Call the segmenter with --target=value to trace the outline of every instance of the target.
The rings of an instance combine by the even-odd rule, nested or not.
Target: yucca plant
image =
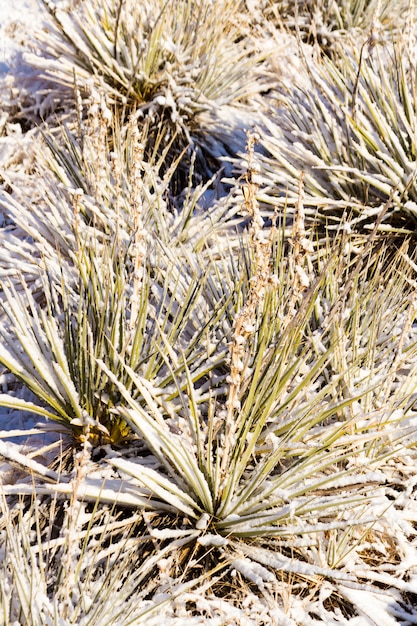
[[[48,39],[42,42],[50,56],[45,68],[45,74],[72,89],[74,68],[79,80],[87,81],[96,76],[101,76],[103,81],[100,85],[115,103],[124,104],[126,100],[134,107],[151,106],[171,109],[172,116],[183,116],[188,120],[213,102],[224,104],[248,95],[242,83],[249,54],[245,42],[235,48],[234,44],[241,35],[234,21],[242,3],[233,0],[192,3],[186,0],[178,3],[165,2],[145,3],[139,8],[136,3],[107,1],[103,4],[91,0],[77,4],[70,10],[58,9],[44,2],[50,17]],[[169,99],[166,103],[161,102],[164,95]],[[230,52],[235,62],[231,64]]]
[[[128,351],[115,350],[108,361],[96,352],[86,367],[95,372],[100,392],[102,375],[114,388],[113,402],[108,402],[109,414],[136,434],[138,443],[127,453],[113,451],[97,474],[85,476],[77,487],[79,498],[152,512],[149,522],[154,538],[182,537],[178,555],[186,578],[193,575],[193,564],[204,554],[208,565],[211,554],[225,571],[237,571],[260,587],[277,581],[277,571],[299,576],[306,572],[336,580],[346,579],[346,571],[337,571],[346,556],[381,518],[380,499],[373,508],[375,482],[384,482],[386,463],[415,444],[407,419],[414,415],[413,395],[417,344],[412,325],[416,311],[407,307],[413,286],[413,261],[404,245],[392,265],[392,275],[381,272],[386,260],[369,239],[361,256],[349,254],[350,235],[344,234],[338,247],[322,251],[318,259],[304,221],[301,186],[289,253],[283,231],[273,225],[270,232],[264,230],[257,199],[253,145],[249,146],[249,170],[243,194],[251,222],[247,238],[242,240],[240,257],[214,259],[206,274],[202,294],[212,293],[212,300],[193,337],[196,348],[190,352],[179,333],[170,333],[175,306],[162,306],[155,330],[162,327],[162,339],[153,344],[151,327],[144,327],[144,342],[151,341],[148,360],[156,355],[163,361],[162,369],[131,365]],[[37,493],[70,497],[73,487],[67,480],[51,479],[37,484]],[[22,484],[4,487],[5,493],[27,493],[33,487]],[[408,387],[397,386],[397,377],[407,370]],[[189,271],[179,255],[182,276]],[[370,293],[380,293],[380,300],[370,301]],[[91,426],[87,420],[80,424],[86,433]],[[394,360],[391,351],[392,342],[396,347]]]
[[[205,365],[207,350],[199,342],[202,336],[211,337],[212,327],[227,306],[233,306],[233,296],[227,287],[212,286],[208,270],[216,243],[216,232],[228,211],[227,201],[197,218],[193,213],[204,188],[190,189],[181,215],[168,209],[167,182],[159,177],[159,160],[149,163],[143,159],[143,146],[133,121],[126,133],[126,146],[122,149],[120,132],[113,133],[111,161],[106,161],[108,150],[107,129],[93,126],[79,141],[67,129],[60,134],[65,147],[60,150],[52,135],[46,136],[49,147],[39,159],[38,167],[44,186],[38,186],[39,200],[33,205],[30,196],[3,194],[1,200],[4,212],[15,226],[3,232],[2,285],[2,363],[43,403],[38,406],[2,396],[5,405],[28,409],[66,424],[77,437],[82,437],[88,422],[90,440],[118,442],[130,437],[131,431],[112,411],[122,398],[118,389],[97,363],[99,358],[130,389],[123,362],[165,388],[174,396],[182,392],[176,388],[175,377],[163,356],[168,346],[171,356],[176,353],[178,373],[193,364],[193,380],[205,379],[213,365]],[[215,297],[223,300],[216,310],[210,310]],[[209,238],[213,241],[213,252],[205,252]],[[101,138],[96,145],[94,130],[101,132]],[[16,348],[16,340],[22,344],[23,352]],[[14,278],[12,267],[19,267]]]
[[[310,77],[305,84],[293,84],[281,88],[277,100],[275,113],[263,118],[262,144],[269,154],[263,157],[261,167],[265,189],[264,200],[290,212],[297,201],[297,190],[300,173],[304,171],[306,213],[310,219],[317,219],[330,227],[338,227],[343,217],[352,225],[370,230],[387,201],[389,205],[379,229],[401,234],[414,232],[416,223],[415,140],[415,93],[416,79],[415,68],[410,58],[408,46],[398,45],[391,47],[374,46],[367,55],[357,54],[351,49],[346,50],[338,67],[331,60],[325,59],[310,68]]]
[[[218,157],[233,153],[233,147],[249,113],[245,103],[261,91],[263,81],[258,67],[262,57],[255,49],[239,16],[243,8],[242,0],[201,0],[197,2],[168,0],[146,1],[139,4],[131,0],[88,0],[67,8],[58,7],[44,0],[47,15],[43,29],[39,31],[33,44],[35,51],[25,56],[36,71],[38,78],[45,79],[53,91],[57,107],[73,108],[74,81],[84,98],[88,98],[92,86],[104,92],[110,106],[116,107],[122,119],[134,111],[151,122],[148,149],[152,151],[156,133],[162,133],[164,143],[171,141],[174,134],[173,158],[190,147],[197,150],[200,176],[209,177],[218,170]],[[241,105],[238,115],[228,112],[228,105]],[[240,141],[240,149],[244,149],[244,134]],[[229,127],[233,119],[234,131]]]
[[[242,598],[230,598],[213,593],[213,584],[222,585],[222,565],[213,569],[210,578],[205,571],[186,583],[177,564],[178,577],[171,577],[171,570],[181,546],[189,538],[173,537],[168,541],[160,539],[166,530],[149,529],[149,523],[138,513],[119,519],[114,517],[111,510],[99,504],[93,507],[74,498],[62,517],[62,509],[57,502],[39,503],[34,492],[32,502],[19,501],[20,508],[9,506],[3,496],[0,501],[1,518],[0,525],[1,582],[0,587],[0,615],[4,623],[29,623],[35,626],[64,626],[76,623],[83,625],[114,626],[118,624],[156,626],[162,619],[170,626],[189,619],[192,605],[192,617],[214,625],[225,619],[246,621],[247,609],[240,603],[251,602],[251,615],[270,615],[272,620],[277,614],[285,618],[284,612],[276,606],[266,608],[263,599],[258,597],[242,580]],[[75,523],[79,527],[71,534],[67,531]],[[57,533],[57,521],[62,531]]]
[[[411,26],[413,19],[413,3],[408,0],[401,0],[394,4],[389,0],[303,0],[276,2],[272,0],[264,0],[263,5],[263,11],[265,16],[276,24],[289,30],[299,32],[305,41],[319,44],[321,48],[327,52],[334,52],[333,47],[335,43],[340,43],[346,34],[354,35],[356,42],[361,41],[361,35],[367,37],[374,31],[381,29],[388,35],[400,32],[407,23]]]

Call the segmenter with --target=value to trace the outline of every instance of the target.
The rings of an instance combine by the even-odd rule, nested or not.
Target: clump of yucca
[[[178,0],[155,0],[138,3],[133,0],[86,0],[64,9],[44,0],[47,14],[43,30],[38,32],[33,43],[36,53],[27,55],[38,76],[48,81],[56,99],[67,112],[71,108],[74,80],[82,93],[88,96],[92,86],[104,92],[109,105],[116,108],[122,120],[133,111],[150,122],[150,146],[151,150],[157,133],[162,134],[164,143],[174,140],[176,154],[196,145],[204,154],[200,158],[200,169],[210,174],[217,170],[216,158],[227,151],[235,139],[222,118],[221,109],[230,105],[248,103],[253,95],[261,90],[262,82],[257,67],[261,58],[245,31],[244,22],[239,23],[241,0]],[[216,137],[216,132],[219,136],[219,146],[210,146],[210,137]],[[240,127],[235,114],[236,133]],[[231,122],[233,115],[227,114],[227,123]]]
[[[171,388],[190,358],[196,370],[194,381],[207,377],[210,366],[205,367],[206,349],[198,344],[199,333],[209,333],[214,321],[207,312],[212,293],[202,298],[202,291],[207,288],[207,268],[211,257],[204,251],[206,238],[214,237],[228,207],[215,206],[199,217],[197,226],[193,214],[201,189],[189,190],[182,214],[169,210],[167,188],[174,169],[169,167],[165,180],[158,175],[163,157],[150,162],[144,158],[145,136],[140,136],[134,117],[124,130],[110,129],[111,118],[104,102],[98,96],[95,110],[85,123],[80,121],[82,134],[79,139],[67,129],[45,136],[46,145],[40,146],[36,178],[37,197],[14,186],[11,179],[12,194],[2,193],[0,199],[3,212],[14,226],[2,232],[1,306],[0,331],[4,339],[0,352],[0,360],[38,399],[39,405],[3,396],[2,404],[26,409],[61,422],[82,439],[87,424],[90,440],[96,442],[119,442],[131,436],[131,428],[113,411],[123,400],[118,387],[98,363],[103,362],[120,383],[131,389],[126,367],[163,387],[170,387],[174,398],[180,391]],[[170,371],[165,353],[168,349],[169,358],[177,357],[176,375]],[[183,251],[183,243],[188,242],[189,250]],[[29,176],[25,183],[34,185]],[[193,249],[203,249],[198,255]]]
[[[415,69],[407,42],[383,48],[368,41],[360,53],[351,48],[346,49],[338,65],[326,58],[310,68],[310,79],[303,84],[288,84],[280,89],[275,109],[269,117],[265,117],[261,143],[269,154],[261,158],[266,192],[263,199],[290,212],[297,200],[298,181],[301,171],[305,172],[304,182],[306,211],[309,217],[331,226],[337,226],[343,216],[348,216],[351,223],[363,228],[372,228],[385,203],[390,203],[379,229],[401,233],[414,232],[417,219],[417,185],[415,177],[416,137]]]
[[[50,354],[65,326],[65,309],[44,290],[48,301],[47,314],[38,313],[29,298],[30,316],[25,316],[10,297],[4,307],[9,319],[0,332],[9,340],[0,357],[7,366],[6,350],[17,344],[28,357],[28,338],[39,344],[52,363],[47,376],[57,385],[66,382],[65,397],[83,398],[81,417],[60,419],[74,428],[110,430],[108,422],[94,423],[94,410],[88,415],[77,374],[104,406],[111,426],[134,433],[140,443],[127,454],[112,452],[98,476],[86,476],[78,490],[86,498],[151,511],[148,522],[153,538],[181,538],[177,555],[190,575],[198,555],[213,556],[217,568],[233,567],[251,580],[277,582],[276,571],[290,563],[280,552],[291,547],[301,559],[291,558],[291,573],[302,573],[307,561],[331,579],[330,567],[336,567],[350,549],[346,537],[357,543],[378,516],[372,512],[373,485],[368,482],[381,478],[378,469],[413,442],[404,420],[413,413],[413,385],[398,387],[397,378],[405,370],[414,381],[417,344],[412,327],[416,307],[409,307],[413,265],[405,244],[387,273],[384,252],[375,248],[371,236],[358,257],[347,233],[316,258],[312,235],[305,225],[304,183],[301,177],[291,240],[287,241],[275,215],[271,229],[266,230],[259,210],[254,139],[250,137],[243,209],[251,220],[238,255],[230,248],[214,247],[210,262],[185,245],[174,252],[164,245],[166,255],[149,256],[148,272],[141,276],[140,322],[134,327],[132,344],[126,332],[122,341],[120,328],[129,328],[127,301],[112,285],[123,284],[124,270],[106,261],[104,240],[82,257],[87,277],[86,296],[79,307],[70,343],[77,357],[69,364],[66,350]],[[40,370],[26,369],[26,384],[47,404],[48,398]],[[71,495],[71,484],[49,476],[50,482],[37,485],[38,493]],[[333,543],[323,567],[321,548],[330,532]],[[6,493],[28,493],[28,485],[6,486]],[[16,400],[2,396],[1,403],[16,407]],[[353,520],[346,512],[357,506],[358,518]],[[103,272],[111,275],[100,283],[95,277]],[[24,334],[18,323],[21,317],[29,331]],[[95,320],[103,324],[104,332],[94,330]],[[397,349],[394,361],[391,354],[393,341]],[[105,259],[101,270],[97,258]],[[338,533],[345,537],[338,546]],[[95,313],[91,324],[88,311]]]
[[[372,30],[383,29],[385,33],[400,33],[405,25],[413,23],[413,4],[408,0],[400,0],[394,4],[389,0],[303,0],[276,2],[265,0],[263,4],[263,14],[277,25],[293,31],[299,32],[304,40],[310,43],[316,43],[327,52],[332,51],[335,44],[347,34],[355,36],[356,45],[363,35],[368,36]]]

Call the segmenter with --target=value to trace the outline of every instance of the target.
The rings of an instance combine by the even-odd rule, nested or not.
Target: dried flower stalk
[[[289,242],[291,246],[288,259],[289,275],[292,282],[286,319],[284,325],[284,329],[290,322],[296,313],[297,305],[304,294],[305,290],[309,288],[311,282],[309,274],[310,270],[306,271],[306,265],[308,269],[309,256],[314,250],[312,242],[306,237],[304,205],[303,202],[304,193],[303,182],[304,175],[302,172],[299,180],[298,199],[295,209],[292,237]]]
[[[87,130],[85,139],[88,140],[83,144],[84,150],[91,151],[84,155],[84,160],[87,164],[93,155],[92,177],[91,181],[96,199],[100,198],[100,190],[107,178],[106,174],[108,170],[107,139],[108,129],[112,121],[112,114],[107,105],[104,93],[92,88],[90,98],[90,106],[88,110]]]
[[[130,179],[131,189],[131,217],[133,221],[134,235],[133,257],[134,271],[133,291],[131,299],[131,307],[130,328],[132,332],[135,328],[139,312],[140,304],[140,293],[143,280],[144,262],[146,251],[145,243],[146,241],[146,233],[143,223],[143,203],[142,199],[143,189],[143,182],[142,177],[144,148],[138,128],[136,119],[132,116],[130,122],[130,136],[132,143],[132,166]]]
[[[273,231],[265,232],[263,228],[264,221],[260,213],[257,197],[258,186],[256,177],[259,169],[255,162],[254,149],[257,138],[255,134],[248,134],[247,150],[248,162],[246,177],[246,184],[243,188],[244,201],[243,206],[244,211],[250,218],[249,232],[252,249],[254,253],[254,263],[255,271],[250,281],[249,298],[236,317],[230,347],[230,369],[228,393],[226,404],[226,417],[224,433],[225,441],[221,467],[221,480],[224,481],[228,468],[230,452],[234,444],[235,435],[238,424],[238,416],[240,408],[239,392],[248,367],[250,358],[249,339],[255,332],[258,311],[262,308],[266,289],[270,281],[271,275],[270,263]]]

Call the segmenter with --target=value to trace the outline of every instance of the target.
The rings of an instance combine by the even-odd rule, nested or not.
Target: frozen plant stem
[[[304,188],[303,183],[304,174],[302,172],[299,179],[298,200],[295,209],[295,213],[292,233],[292,237],[290,241],[291,247],[288,260],[289,266],[289,274],[292,280],[292,284],[288,306],[287,317],[284,324],[284,329],[291,321],[296,313],[296,307],[305,290],[310,286],[310,278],[308,274],[304,269],[308,261],[309,254],[313,253],[313,243],[306,237],[305,224],[305,217],[303,201]]]
[[[107,153],[107,133],[112,120],[112,114],[107,105],[104,94],[92,87],[90,99],[91,104],[88,111],[88,129],[87,136],[91,143],[92,154],[95,154],[95,161],[92,167],[92,182],[96,200],[99,200],[101,188],[105,183],[107,170],[108,170]],[[89,155],[87,151],[84,155],[85,162],[88,162]]]
[[[143,205],[142,198],[143,186],[142,175],[144,146],[143,146],[137,125],[137,120],[132,116],[130,122],[130,136],[132,144],[132,163],[131,178],[130,182],[131,186],[131,216],[133,221],[134,237],[133,257],[134,271],[133,291],[131,301],[131,306],[130,329],[132,333],[135,329],[140,307],[140,293],[142,284],[144,267],[146,234],[143,224]]]
[[[249,339],[255,332],[258,311],[262,308],[266,288],[271,279],[270,263],[272,240],[274,229],[269,233],[264,232],[263,228],[264,222],[260,214],[259,205],[256,197],[258,189],[256,178],[258,170],[254,155],[254,149],[257,138],[252,134],[248,134],[247,152],[248,158],[248,166],[246,176],[246,184],[243,188],[244,201],[243,206],[244,210],[250,218],[249,232],[251,245],[254,255],[254,272],[250,280],[249,298],[236,317],[230,345],[230,369],[228,393],[226,404],[226,416],[224,432],[224,445],[220,473],[221,484],[223,487],[227,475],[235,442],[235,435],[238,425],[240,406],[239,398],[241,385],[246,373],[250,358],[250,346]]]
[[[74,477],[71,482],[72,490],[70,501],[66,514],[66,527],[63,531],[66,536],[65,546],[62,561],[61,572],[60,576],[62,584],[59,588],[59,593],[62,604],[62,615],[64,619],[68,619],[70,610],[72,605],[72,589],[75,589],[77,585],[77,568],[76,564],[79,554],[79,544],[80,540],[79,531],[81,530],[83,514],[83,504],[79,497],[79,491],[84,479],[88,474],[91,468],[91,454],[90,429],[88,421],[88,416],[83,422],[83,427],[84,431],[82,449],[75,456]]]
[[[384,382],[383,389],[384,395],[382,401],[383,405],[388,403],[390,395],[392,395],[392,387],[395,379],[398,375],[398,373],[407,357],[405,347],[405,342],[406,338],[412,331],[412,327],[417,314],[417,294],[413,294],[410,298],[406,316],[401,334],[393,350],[394,355],[389,374]]]

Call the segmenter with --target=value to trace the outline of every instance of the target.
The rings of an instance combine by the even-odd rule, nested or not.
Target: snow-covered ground
[[[38,23],[41,10],[36,0],[0,0],[0,72],[3,75],[9,71],[11,58],[20,48],[19,43],[24,41],[25,33],[26,29],[31,29]]]

